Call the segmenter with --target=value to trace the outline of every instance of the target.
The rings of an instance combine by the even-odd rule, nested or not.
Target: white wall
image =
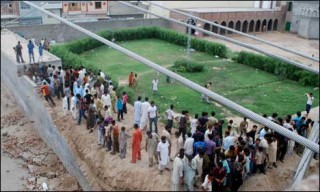
[[[44,13],[42,13],[42,18],[43,24],[56,24],[61,23],[60,21]],[[51,9],[47,10],[50,11],[50,12],[59,16],[61,16],[61,9]]]

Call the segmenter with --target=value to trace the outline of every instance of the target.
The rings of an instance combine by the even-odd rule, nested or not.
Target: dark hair
[[[230,129],[233,128],[229,125],[228,127],[227,125],[227,129]]]
[[[147,97],[145,97],[145,101],[148,101],[150,99]]]
[[[231,151],[235,150],[235,147],[232,145],[230,145],[229,148],[229,150],[233,150]]]
[[[199,115],[196,113],[195,116],[196,120],[197,119]]]
[[[212,134],[208,134],[209,141],[210,140],[214,139],[213,138],[213,135]]]
[[[211,116],[215,116],[216,113],[213,111],[211,112]]]
[[[189,137],[193,136],[192,135],[191,132],[188,132],[187,135]]]
[[[151,101],[151,105],[154,104],[156,103],[153,101]]]
[[[275,118],[279,115],[277,113],[273,113],[272,116],[274,118]]]
[[[141,96],[138,96],[138,101],[141,101]]]
[[[232,119],[228,121],[230,122],[228,123],[231,123],[232,125],[233,121]]]
[[[301,116],[301,112],[300,111],[296,111],[298,112],[296,113],[299,118]]]
[[[134,126],[135,129],[139,128],[139,125],[135,123]]]
[[[175,106],[171,104],[170,107],[170,109],[173,109],[174,107]]]

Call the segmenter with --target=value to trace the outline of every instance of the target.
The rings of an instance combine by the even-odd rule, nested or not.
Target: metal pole
[[[319,145],[299,135],[295,134],[289,130],[249,110],[221,96],[193,82],[153,62],[141,56],[103,38],[104,37],[99,36],[94,33],[68,21],[36,5],[27,1],[23,1],[28,4],[49,15],[66,24],[103,43],[128,56],[168,76],[176,80],[190,88],[204,94],[218,102],[232,109],[261,124],[266,126],[275,131],[291,139],[300,144],[305,146],[315,152],[319,153]]]
[[[189,24],[170,18],[162,16],[144,9],[130,4],[122,1],[117,1],[117,3],[120,3],[136,9],[156,16],[172,22],[175,23],[200,31],[209,35],[211,35],[229,42],[254,50],[263,54],[283,61],[287,64],[290,64],[313,73],[319,74],[319,70],[315,69],[312,68],[308,66],[286,58],[281,56],[276,55],[267,51],[262,50],[253,46],[221,35],[217,34]]]
[[[301,158],[296,170],[296,173],[293,180],[293,185],[292,183],[293,188],[302,180],[305,175],[310,164],[312,157],[313,159],[314,152],[306,148],[303,153],[302,158]],[[319,114],[316,121],[314,121],[314,124],[309,136],[309,140],[314,141],[316,144],[319,140]]]
[[[206,20],[201,18],[184,12],[169,8],[165,7],[161,5],[156,4],[152,2],[148,2],[144,1],[142,1],[150,4],[148,5],[152,5],[163,8],[163,9],[168,10],[172,12],[179,13],[179,14],[187,16],[212,25],[219,27],[228,31],[231,31],[235,33],[249,38],[255,40],[269,45],[292,53],[314,61],[319,62],[319,58],[315,58],[304,54],[290,49],[285,48],[284,46],[280,46],[276,44],[270,42],[254,36],[241,32],[219,24]]]
[[[186,55],[187,61],[189,64],[190,55],[191,41],[191,29],[192,28],[188,27],[188,35],[187,46]]]

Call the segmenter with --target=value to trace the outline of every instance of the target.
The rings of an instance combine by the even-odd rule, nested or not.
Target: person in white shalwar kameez
[[[68,108],[68,104],[67,97],[65,94],[63,97],[62,108],[63,113],[64,111],[64,115],[70,114],[69,113]]]
[[[194,182],[196,171],[196,163],[194,159],[192,159],[192,156],[186,156],[188,157],[183,160],[184,181],[184,191],[194,191]]]
[[[142,110],[141,109],[142,105],[141,100],[141,96],[138,96],[138,100],[134,102],[134,124],[136,124],[140,125],[141,114]]]
[[[71,97],[72,95],[70,103],[70,108],[72,115],[75,121],[77,118],[77,112],[76,103],[77,99],[76,96],[75,97],[73,93],[71,93]]]
[[[101,97],[101,101],[103,102],[103,107],[108,106],[109,109],[111,106],[111,97],[109,93],[105,92],[104,93]]]
[[[180,191],[180,184],[182,183],[183,179],[183,163],[184,153],[184,149],[180,149],[179,153],[177,157],[175,157],[173,164],[172,181],[172,191]]]
[[[199,154],[197,154],[194,158],[195,164],[196,162],[196,167],[197,173],[195,177],[195,184],[198,185],[201,179],[203,166],[203,158],[204,152],[203,150],[199,150]]]
[[[169,160],[170,162],[169,153],[169,146],[170,146],[165,136],[162,136],[161,138],[161,142],[158,143],[157,149],[159,161],[159,172],[161,176],[164,168],[164,166],[167,170],[171,170],[169,168]]]
[[[151,105],[150,104],[148,101],[148,97],[146,97],[145,100],[146,101],[141,104],[141,112],[140,127],[142,130],[146,130],[146,127],[148,123],[149,118],[148,114],[148,110]]]

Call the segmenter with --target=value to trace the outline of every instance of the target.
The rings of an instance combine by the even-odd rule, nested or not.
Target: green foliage
[[[243,51],[239,52],[237,57],[233,59],[238,63],[250,66],[270,73],[275,74],[283,78],[287,78],[298,82],[302,85],[304,86],[308,85],[309,86],[319,86],[319,77],[318,75],[308,71],[306,71],[295,66],[286,64],[286,63],[277,59]]]
[[[204,65],[202,64],[200,64],[194,61],[188,61],[185,59],[181,59],[183,60],[179,60],[175,61],[173,68],[175,70],[179,72],[187,72],[191,73],[202,72],[204,68]]]
[[[121,96],[122,98],[123,92],[126,92],[128,96],[128,103],[129,103],[133,105],[134,102],[136,98],[134,98],[134,96],[135,94],[133,89],[126,86],[119,86],[116,90],[117,96]]]

